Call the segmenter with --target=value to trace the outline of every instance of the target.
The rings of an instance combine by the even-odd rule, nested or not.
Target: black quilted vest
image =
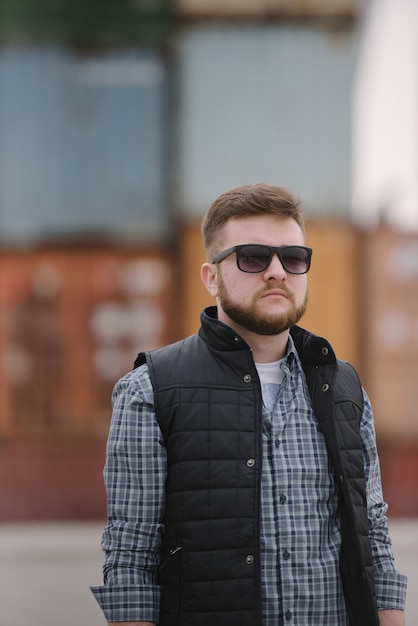
[[[162,592],[159,626],[261,626],[261,603],[259,549],[262,402],[259,380],[250,349],[247,344],[228,327],[217,320],[215,306],[202,312],[202,326],[198,334],[166,347],[139,355],[135,366],[147,361],[154,390],[156,414],[163,435],[168,457],[167,494],[162,560],[159,575]],[[336,359],[329,342],[295,326],[291,333],[303,366],[318,423],[326,441],[339,488],[342,535],[340,568],[351,626],[379,626],[375,599],[363,463],[359,427],[363,403],[361,388],[357,375],[351,366]]]

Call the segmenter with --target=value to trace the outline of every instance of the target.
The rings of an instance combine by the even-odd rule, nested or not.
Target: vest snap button
[[[252,555],[247,555],[245,559],[246,563],[249,564],[253,564],[254,562],[254,556]]]
[[[322,387],[322,391],[325,392],[327,392],[329,389],[329,384],[325,383]]]
[[[322,349],[322,353],[324,356],[328,355],[329,351],[330,350],[326,347],[323,347]]]
[[[252,379],[251,375],[247,373],[246,373],[243,378],[244,382],[249,383]]]
[[[251,458],[247,460],[247,466],[251,468],[252,467],[255,465],[255,460],[252,458]]]

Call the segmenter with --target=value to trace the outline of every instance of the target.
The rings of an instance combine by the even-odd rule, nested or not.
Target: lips
[[[264,297],[277,296],[286,298],[290,298],[287,292],[282,289],[269,289],[262,295],[263,299]]]

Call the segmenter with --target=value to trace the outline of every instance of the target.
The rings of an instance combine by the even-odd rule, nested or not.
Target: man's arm
[[[404,611],[398,610],[384,610],[378,612],[379,618],[379,622],[380,626],[405,626],[405,618]]]
[[[113,398],[113,412],[106,453],[105,480],[108,504],[108,522],[102,537],[102,548],[106,554],[104,569],[104,586],[91,588],[93,593],[104,613],[109,624],[153,625],[158,622],[160,591],[156,578],[160,557],[163,510],[165,501],[166,452],[162,442],[162,435],[155,417],[152,387],[146,365],[126,375],[115,387]]]
[[[384,500],[374,426],[374,420],[370,400],[364,391],[365,402],[361,425],[361,434],[365,467],[365,475],[367,487],[367,497],[368,515],[370,523],[370,539],[372,551],[377,605],[379,613],[379,618],[381,626],[404,626],[404,612],[406,596],[407,579],[396,569],[388,526],[388,520],[386,515],[388,507]]]

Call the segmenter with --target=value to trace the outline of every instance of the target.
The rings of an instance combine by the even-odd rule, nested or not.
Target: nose
[[[286,279],[287,275],[279,258],[277,253],[274,253],[271,261],[268,267],[264,273],[264,280],[270,280],[274,279],[278,280],[282,280]]]

